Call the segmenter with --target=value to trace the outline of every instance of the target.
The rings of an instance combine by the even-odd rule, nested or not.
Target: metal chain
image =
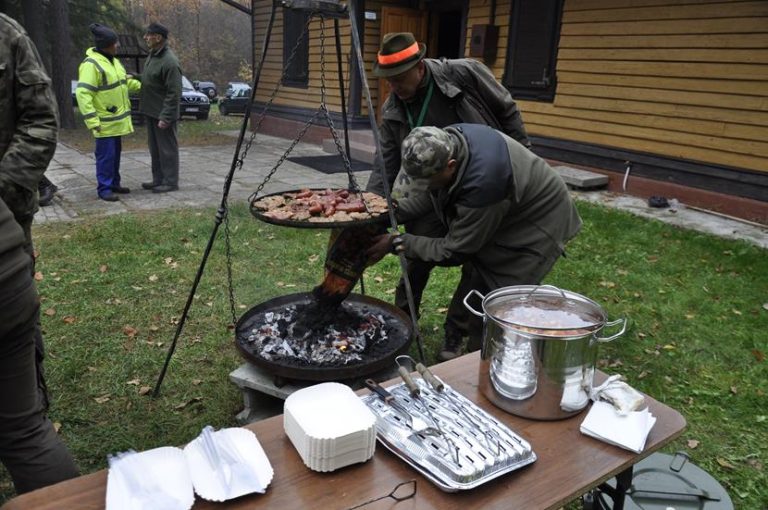
[[[321,71],[320,75],[321,83],[321,99],[320,108],[328,125],[338,152],[342,158],[346,172],[347,172],[351,190],[357,193],[360,192],[359,186],[352,172],[351,163],[347,154],[342,148],[339,136],[331,117],[326,102],[325,64],[325,29],[324,18],[320,17],[320,27],[321,33],[320,44],[321,48],[320,57]]]
[[[282,70],[281,76],[253,126],[251,135],[235,161],[235,171],[242,169],[245,160],[258,132],[282,85],[282,78],[293,61],[300,46],[307,33],[312,17],[308,16],[303,30],[296,42]],[[224,221],[224,228],[226,263],[228,287],[228,294],[233,327],[237,320],[233,280],[231,236],[228,210],[228,202],[225,196],[222,208],[217,212],[217,221]],[[281,162],[272,169],[249,200],[251,204],[254,198],[263,188],[276,171]],[[246,115],[243,121],[247,124],[249,119]]]

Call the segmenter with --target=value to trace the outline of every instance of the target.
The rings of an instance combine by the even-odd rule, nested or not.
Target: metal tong
[[[445,384],[430,371],[424,364],[416,362],[415,368],[426,382],[436,391],[440,398],[444,399],[458,411],[469,423],[481,431],[488,448],[496,457],[501,453],[501,441],[496,432],[491,429],[485,421],[479,421],[470,415],[461,403],[456,401],[445,389]]]
[[[405,366],[401,365],[401,360],[407,360],[413,366],[418,365],[409,355],[399,355],[395,360],[398,366],[398,372],[408,389],[411,396],[415,402],[419,402],[426,412],[434,424],[440,435],[445,442],[454,461],[457,465],[459,462],[459,449],[451,438],[446,435],[431,410],[428,403],[423,400],[421,396],[421,391],[419,387],[413,380],[410,375],[410,371]]]
[[[372,379],[367,379],[363,382],[367,387],[384,401],[384,403],[392,407],[407,421],[408,425],[412,430],[411,435],[418,434],[436,436],[442,433],[434,427],[430,426],[423,420],[409,411],[396,400],[395,396]]]

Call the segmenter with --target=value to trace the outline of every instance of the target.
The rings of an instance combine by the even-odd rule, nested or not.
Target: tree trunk
[[[45,9],[41,0],[25,0],[22,2],[23,16],[23,24],[30,38],[34,43],[43,62],[50,75],[51,68],[51,64],[49,47],[50,47],[46,32]]]
[[[68,5],[67,0],[50,0],[49,8],[51,24],[51,39],[54,43],[52,47],[52,62],[51,75],[59,109],[61,128],[70,129],[75,127],[71,93],[71,83],[72,77],[68,71],[71,54],[71,40]]]

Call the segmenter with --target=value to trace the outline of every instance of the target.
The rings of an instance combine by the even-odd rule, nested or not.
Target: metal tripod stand
[[[254,74],[252,90],[246,108],[231,166],[224,183],[221,201],[214,220],[214,225],[167,354],[166,359],[153,391],[153,397],[157,397],[171,360],[182,332],[220,226],[224,222],[227,239],[226,253],[229,262],[231,258],[228,221],[228,199],[233,178],[236,171],[242,168],[244,160],[267,112],[266,107],[253,126],[253,133],[244,146],[244,141],[273,29],[277,6],[308,12],[307,26],[313,18],[333,19],[344,134],[345,151],[342,151],[326,108],[324,112],[349,175],[350,188],[357,188],[349,166],[350,152],[345,95],[343,82],[339,19],[349,19],[351,29],[353,57],[356,63],[368,109],[368,115],[376,149],[376,166],[382,174],[382,182],[388,182],[385,172],[380,137],[374,114],[374,109],[365,71],[354,3],[342,4],[335,0],[273,0],[270,16],[258,65]],[[407,269],[407,260],[402,252],[399,257],[413,329],[421,361],[425,363],[423,344],[417,322],[417,314]],[[385,185],[385,197],[387,202],[391,228],[396,230],[397,226],[390,189]],[[237,322],[230,263],[228,263],[229,298],[233,324]],[[308,121],[303,131],[299,135],[300,139],[318,113]],[[276,171],[285,156],[272,170],[266,180]],[[299,40],[288,60],[294,57]],[[267,107],[275,97],[276,89]]]

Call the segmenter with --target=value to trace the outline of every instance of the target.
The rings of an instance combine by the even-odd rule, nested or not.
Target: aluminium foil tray
[[[387,388],[399,405],[413,415],[434,426],[432,415],[449,440],[445,440],[441,435],[429,435],[414,432],[407,417],[397,408],[387,404],[375,394],[360,397],[376,416],[377,437],[382,444],[444,491],[453,492],[472,489],[484,483],[534,462],[537,458],[530,445],[527,441],[446,384],[442,392],[437,392],[422,379],[414,379],[421,392],[420,398],[412,398],[404,383]],[[424,403],[430,407],[431,415],[424,409]]]

